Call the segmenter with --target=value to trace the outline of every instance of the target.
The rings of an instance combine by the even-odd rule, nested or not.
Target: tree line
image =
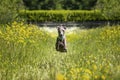
[[[40,10],[38,9],[42,10],[40,9],[45,10],[62,10],[60,9],[69,10],[75,10],[79,9],[84,10],[82,9],[86,10],[87,8],[87,10],[92,9],[95,5],[97,1],[98,0],[23,0],[24,3],[27,8],[27,9],[34,10]]]
[[[22,10],[27,10],[25,9],[30,10],[88,10],[97,9],[101,11],[106,17],[110,18],[115,17],[120,18],[120,0],[0,0],[0,24],[4,24],[9,23],[15,20],[19,20],[22,18],[19,16],[19,12]]]

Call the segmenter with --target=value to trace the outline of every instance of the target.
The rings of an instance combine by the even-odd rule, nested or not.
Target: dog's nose
[[[60,36],[63,36],[63,34],[60,34]]]

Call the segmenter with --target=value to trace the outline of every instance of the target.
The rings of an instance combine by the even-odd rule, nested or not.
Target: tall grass
[[[50,45],[52,41],[52,40],[51,36],[50,36],[42,30],[35,26],[31,25],[26,25],[22,23],[18,23],[14,22],[11,26],[7,25],[8,26],[1,26],[0,33],[0,66],[0,79],[3,80],[13,80],[15,77],[15,80],[18,79],[18,80],[30,78],[32,76],[31,69],[29,68],[35,67],[37,61],[38,62],[40,63],[44,58],[50,50]],[[25,74],[29,76],[27,77],[25,77]],[[30,72],[30,75],[27,74]]]
[[[98,28],[85,31],[81,32],[76,31],[76,33],[69,35],[68,34],[68,39],[70,43],[71,45],[72,43],[72,49],[70,50],[76,51],[70,55],[72,59],[72,60],[75,65],[77,65],[70,69],[70,78],[75,79],[82,80],[86,79],[84,80],[119,80],[120,78],[118,75],[120,75],[120,45],[120,28],[119,26],[115,26],[109,27],[111,26],[106,26],[103,28]]]
[[[22,23],[18,23],[14,22],[11,26],[1,27],[0,28],[0,76],[0,80],[118,80],[120,79],[119,75],[120,75],[120,46],[120,26],[115,26],[109,27],[111,26],[105,26],[104,28],[100,28],[85,30],[81,31],[79,29],[70,34],[66,33],[67,41],[68,52],[66,53],[62,53],[55,51],[55,43],[56,37],[55,33],[50,33],[43,30],[33,25],[26,25]]]

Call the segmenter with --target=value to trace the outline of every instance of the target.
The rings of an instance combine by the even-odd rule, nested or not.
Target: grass
[[[33,25],[27,25],[22,23],[18,23],[14,22],[11,26],[6,26],[0,27],[0,76],[0,80],[119,80],[120,78],[119,76],[120,74],[120,26],[106,26],[102,28],[91,29],[82,31],[78,29],[71,33],[70,34],[66,33],[67,41],[68,52],[66,53],[62,53],[55,51],[55,47],[56,35],[52,33],[47,32]]]

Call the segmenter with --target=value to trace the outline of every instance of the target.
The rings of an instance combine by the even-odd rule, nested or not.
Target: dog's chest
[[[58,36],[58,39],[59,41],[63,41],[65,38],[65,36]]]

